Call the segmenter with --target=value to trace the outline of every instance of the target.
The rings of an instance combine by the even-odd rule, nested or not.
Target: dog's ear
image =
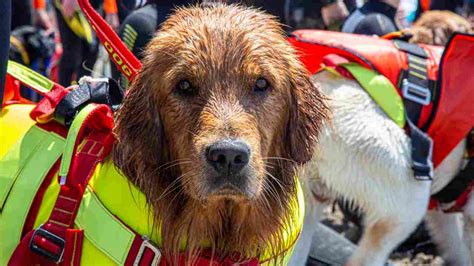
[[[299,62],[290,67],[291,71],[290,81],[291,85],[290,92],[290,100],[289,115],[287,125],[285,141],[287,157],[299,163],[304,163],[310,160],[313,154],[319,135],[323,120],[327,119],[328,109],[325,100],[319,89],[311,80],[310,75],[306,69]]]
[[[138,75],[128,91],[123,103],[118,112],[116,119],[115,133],[118,141],[114,149],[114,162],[130,180],[135,181],[142,182],[146,174],[152,173],[155,168],[162,162],[165,155],[164,136],[159,112],[156,101],[153,97],[151,75],[147,74],[145,70]]]

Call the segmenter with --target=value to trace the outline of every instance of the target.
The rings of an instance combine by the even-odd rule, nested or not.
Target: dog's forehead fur
[[[196,7],[180,9],[165,22],[148,47],[145,60],[151,60],[162,63],[162,70],[168,81],[175,81],[181,79],[188,79],[200,85],[206,85],[216,79],[249,82],[254,82],[258,77],[262,76],[275,83],[281,82],[289,63],[288,58],[293,58],[293,51],[283,36],[281,26],[274,17],[258,10],[245,8],[238,6],[217,7],[203,8]],[[283,84],[274,84],[278,87]]]

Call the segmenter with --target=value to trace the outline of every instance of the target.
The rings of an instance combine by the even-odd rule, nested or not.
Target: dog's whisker
[[[196,133],[189,130],[186,131],[196,137],[198,136]]]
[[[189,171],[179,176],[169,185],[166,188],[158,198],[157,200],[161,200],[162,199],[167,195],[172,192],[178,187],[180,187],[181,186],[176,186],[181,180],[182,182],[182,178],[188,174],[192,172],[193,171]]]
[[[172,206],[172,203],[177,196],[184,192],[184,188],[191,180],[193,176],[194,175],[189,176],[189,178],[183,180],[183,177],[187,176],[190,172],[192,174],[193,171],[190,171],[178,177],[175,181],[178,180],[180,180],[182,185],[177,187],[181,189],[179,190],[175,193],[176,195],[170,200],[168,205],[171,206]]]
[[[189,159],[177,159],[179,160],[174,160],[170,162],[168,162],[164,164],[163,164],[156,169],[159,170],[166,170],[161,168],[166,167],[172,164],[179,163],[187,163],[192,161]],[[174,165],[170,167],[176,166]]]
[[[272,160],[287,161],[292,163],[296,163],[297,162],[293,160],[288,158],[278,157],[263,157],[262,160]]]
[[[170,165],[163,169],[158,169],[157,168],[158,172],[163,172],[171,168],[181,165],[192,163],[192,161],[186,161],[184,162],[178,162],[174,164]]]
[[[267,181],[269,180],[267,179],[266,178],[264,184],[264,188],[268,188],[265,190],[269,193],[268,195],[270,196],[279,204],[280,208],[283,208],[283,205],[276,189],[272,183]],[[264,173],[268,176],[269,176],[276,180],[269,172]]]
[[[267,171],[265,170],[267,176],[271,177],[273,181],[274,180],[280,187],[280,189],[284,189],[284,187],[280,180]]]

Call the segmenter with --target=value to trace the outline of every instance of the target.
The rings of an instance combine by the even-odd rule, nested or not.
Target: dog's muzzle
[[[249,162],[251,154],[251,149],[244,141],[227,139],[226,140],[218,141],[208,146],[206,150],[206,158],[207,162],[211,167],[214,170],[210,177],[209,184],[211,193],[220,194],[247,194],[247,190],[249,171]]]

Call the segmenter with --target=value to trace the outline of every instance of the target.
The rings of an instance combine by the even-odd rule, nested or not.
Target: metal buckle
[[[62,261],[64,253],[65,241],[64,239],[42,228],[42,224],[33,234],[29,244],[29,248],[34,252],[39,254],[53,261],[57,264],[58,264]],[[61,250],[59,254],[55,254],[46,250],[42,249],[42,248],[35,244],[34,240],[37,235],[41,236],[50,241],[59,247],[60,247]]]
[[[409,82],[408,79],[403,79],[402,86],[402,91],[403,97],[417,103],[425,106],[430,104],[431,100],[431,92],[429,88],[425,87]]]
[[[162,254],[161,253],[159,249],[153,244],[147,236],[142,236],[143,241],[140,247],[134,262],[132,266],[139,266],[143,255],[146,249],[147,248],[151,250],[154,254],[154,256],[151,265],[153,266],[157,266],[161,259]]]

